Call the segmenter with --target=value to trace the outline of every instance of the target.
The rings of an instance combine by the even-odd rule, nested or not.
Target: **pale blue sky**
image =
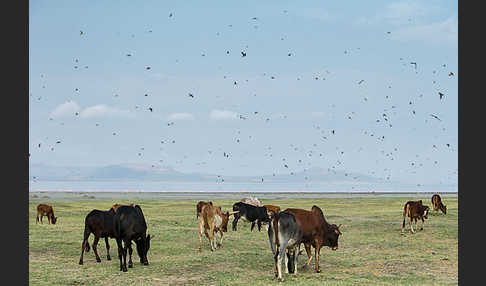
[[[229,1],[102,1],[30,1],[29,63],[30,101],[29,110],[30,162],[62,166],[99,166],[123,163],[137,163],[170,166],[182,172],[206,172],[231,175],[256,175],[297,172],[310,167],[332,168],[421,184],[457,184],[457,102],[458,96],[457,1],[264,1],[233,2]],[[441,101],[438,92],[445,94]]]

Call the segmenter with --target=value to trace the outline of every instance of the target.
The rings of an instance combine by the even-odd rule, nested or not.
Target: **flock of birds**
[[[303,170],[305,180],[311,179],[304,174],[313,164],[310,162],[303,166],[305,160],[316,157],[321,158],[327,157],[320,145],[313,143],[312,146],[298,146],[294,144],[288,144],[289,152],[295,152],[303,157],[294,163],[291,163],[286,157],[282,156],[280,166],[291,175],[295,175],[298,169]],[[389,128],[393,128],[393,118],[396,113],[397,105],[391,105],[391,107],[383,110],[382,114],[376,119],[376,124],[381,124],[385,127]],[[342,150],[336,145],[336,153],[337,159],[333,162],[326,162],[328,172],[332,172],[336,173],[338,169],[344,169],[344,155],[346,150]],[[312,125],[321,141],[330,141],[333,136],[337,136],[338,131],[334,129],[327,130],[323,127],[319,125]],[[257,119],[267,123],[271,121],[271,116],[262,116],[262,111],[252,111],[247,114],[239,114],[237,118],[244,121],[251,119]],[[231,150],[226,150],[220,147],[216,152],[214,150],[208,150],[208,154],[212,156],[219,153],[226,159],[236,159],[232,154]],[[381,150],[381,154],[388,160],[394,161],[394,155],[399,152],[398,145],[391,150]],[[370,130],[363,130],[363,135],[374,138],[379,141],[384,141],[386,136]],[[273,159],[279,156],[273,152],[272,146],[264,147],[265,151],[264,157]],[[243,144],[245,140],[239,129],[236,135],[235,144]],[[79,68],[89,69],[88,65],[81,65],[78,58],[75,58],[73,69],[81,69]],[[437,101],[444,101],[447,97],[444,91],[438,91],[437,96]],[[159,142],[162,144],[176,144],[176,140],[169,138],[165,138]],[[415,156],[416,161],[410,162],[412,167],[417,168],[424,165],[418,161],[419,155]],[[196,92],[186,92],[188,98],[195,101],[198,97]],[[415,116],[418,112],[413,108],[414,102],[409,100],[408,104],[411,108],[411,115]],[[246,50],[240,50],[241,58],[251,57],[251,54]],[[357,116],[354,111],[345,115],[345,119],[352,120]],[[313,75],[312,80],[327,80],[325,75]],[[54,151],[55,144],[63,144],[61,140],[55,140],[53,145],[50,146],[50,151]],[[431,112],[429,117],[440,122],[443,120]],[[263,73],[263,77],[267,77],[271,80],[277,80],[276,76]],[[149,106],[145,109],[151,113],[156,112],[155,106]],[[224,182],[224,175],[218,174],[216,180],[218,182]],[[415,71],[418,69],[418,62],[409,62]],[[361,79],[355,83],[360,86],[366,84],[365,79]],[[136,151],[139,157],[143,156],[144,147]],[[82,29],[79,33],[80,37],[87,38],[88,36]],[[152,70],[152,66],[146,65],[142,68],[146,71]],[[175,125],[175,121],[169,121],[165,124],[170,127]],[[152,168],[165,161],[159,159],[157,163],[152,163]],[[351,179],[358,180],[360,176],[355,176],[345,173],[346,176],[350,175]],[[125,53],[126,57],[132,58],[136,56],[132,53]],[[231,79],[234,86],[238,86],[239,80]],[[391,175],[387,175],[382,179],[390,181]],[[454,77],[455,73],[447,71],[449,77]],[[76,87],[74,92],[80,95],[80,88]],[[391,172],[390,168],[385,168],[380,171],[387,172]],[[447,148],[451,148],[451,143],[443,143]],[[195,163],[198,165],[206,165],[206,161]],[[43,148],[42,142],[37,144],[38,149]],[[289,57],[293,56],[293,52],[289,52],[285,55]],[[117,131],[111,131],[112,136],[117,136]],[[374,176],[378,170],[374,170],[369,173]],[[281,115],[280,119],[287,119],[287,115]],[[143,97],[150,97],[149,93],[144,93]],[[386,95],[384,99],[390,99],[392,95]],[[175,13],[170,13],[168,17],[173,18]],[[40,101],[43,97],[38,95],[37,100]],[[364,151],[362,147],[359,147],[358,152]],[[252,140],[252,135],[248,135],[248,140]],[[252,20],[258,21],[258,17],[253,17]],[[76,112],[74,116],[79,117],[80,113]],[[327,76],[332,72],[325,70]],[[297,77],[296,80],[300,81],[303,77]],[[230,50],[226,50],[226,54],[230,55]],[[120,94],[116,93],[114,97],[118,98]],[[273,176],[280,172],[276,171],[271,175]],[[364,96],[364,101],[367,102],[368,98]],[[444,63],[441,68],[447,68]],[[98,121],[95,126],[101,126]],[[433,148],[439,148],[434,143]],[[433,164],[439,164],[436,159]],[[350,52],[346,50],[343,53],[347,54]],[[141,108],[136,104],[135,109]],[[402,63],[404,58],[399,58]],[[40,78],[45,78],[42,73]],[[41,88],[46,88],[44,83]],[[64,126],[64,121],[59,123]],[[201,56],[207,56],[203,52]],[[434,69],[433,74],[438,73]],[[224,80],[229,79],[225,75]],[[329,153],[329,147],[325,151]],[[261,178],[261,182],[264,182],[264,178]],[[424,96],[420,93],[419,98]],[[177,159],[176,163],[182,161]],[[387,86],[390,90],[393,87]],[[147,32],[152,33],[152,29]],[[29,96],[33,97],[32,92]],[[445,131],[444,126],[441,130]],[[48,120],[54,120],[52,117]],[[281,40],[285,40],[282,36]],[[244,81],[248,82],[248,78]],[[434,79],[433,83],[437,83]]]

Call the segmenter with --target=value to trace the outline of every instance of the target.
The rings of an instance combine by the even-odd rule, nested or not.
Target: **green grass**
[[[93,209],[107,210],[113,203],[113,199],[69,202],[52,202],[59,224],[49,225],[45,216],[44,225],[35,223],[37,201],[29,204],[29,285],[279,285],[273,274],[273,260],[266,231],[250,231],[250,225],[239,222],[237,233],[231,230],[231,220],[221,248],[214,252],[210,251],[208,240],[203,237],[203,252],[198,252],[198,221],[195,215],[195,205],[197,201],[170,201],[158,200],[116,201],[120,203],[134,202],[142,206],[148,225],[148,233],[154,236],[148,256],[150,266],[141,265],[134,249],[134,266],[125,273],[119,271],[116,240],[109,239],[112,261],[107,261],[104,240],[99,240],[98,249],[102,262],[97,264],[92,249],[84,257],[84,265],[78,264],[84,227],[84,217]],[[418,197],[292,199],[264,200],[265,204],[279,205],[283,209],[290,207],[309,209],[315,204],[322,209],[328,222],[342,225],[338,251],[333,251],[326,247],[321,250],[320,261],[321,273],[313,272],[314,258],[309,269],[300,269],[306,258],[305,254],[299,257],[298,275],[284,274],[284,285],[458,285],[458,197],[442,198],[448,209],[447,215],[429,216],[425,223],[425,229],[411,235],[407,223],[405,235],[401,235],[402,212],[404,203],[411,199],[421,199],[430,206],[430,197]],[[230,210],[235,200],[212,200],[217,205],[221,205],[224,210]]]

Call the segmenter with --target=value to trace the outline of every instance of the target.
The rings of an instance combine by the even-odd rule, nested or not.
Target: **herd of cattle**
[[[257,224],[259,232],[264,224],[267,229],[269,242],[273,255],[275,266],[275,274],[282,282],[282,262],[285,262],[285,273],[297,273],[297,260],[300,253],[300,247],[303,243],[307,254],[306,266],[310,265],[312,258],[311,245],[315,250],[315,271],[320,273],[319,264],[319,254],[322,247],[327,246],[334,250],[338,250],[338,238],[342,234],[338,225],[327,222],[321,209],[315,205],[309,210],[290,208],[281,211],[280,207],[272,205],[262,205],[258,199],[252,198],[246,198],[232,205],[233,211],[224,213],[220,206],[215,206],[211,201],[207,202],[199,201],[196,206],[196,216],[199,220],[199,251],[202,251],[203,232],[209,241],[211,252],[222,246],[223,234],[226,230],[231,215],[235,216],[231,228],[236,231],[239,218],[251,224],[251,232]],[[85,225],[79,264],[83,265],[83,254],[91,249],[88,240],[91,233],[95,236],[92,246],[97,262],[101,262],[97,249],[97,245],[100,238],[104,238],[107,252],[107,259],[111,261],[108,238],[115,238],[118,246],[118,257],[120,261],[120,271],[127,271],[126,257],[128,250],[129,258],[128,267],[133,268],[132,255],[132,240],[136,245],[137,253],[143,265],[148,265],[147,253],[150,247],[151,236],[147,232],[147,224],[140,205],[125,205],[115,204],[107,211],[93,210],[85,217]],[[428,218],[429,207],[420,201],[408,201],[404,206],[403,213],[402,234],[404,233],[405,221],[408,216],[411,233],[415,232],[412,225],[413,219],[417,230],[417,219],[423,220],[420,230],[423,230],[424,220]],[[51,205],[39,204],[37,208],[37,214],[36,223],[42,222],[43,216],[47,216],[49,223],[55,224],[57,220]],[[440,209],[446,215],[447,208],[442,202],[438,194],[432,196],[433,215],[438,214]],[[216,233],[220,233],[220,242],[215,237]]]

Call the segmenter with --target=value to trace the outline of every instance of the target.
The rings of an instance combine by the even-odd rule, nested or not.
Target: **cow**
[[[255,206],[241,202],[236,202],[238,203],[233,204],[233,211],[237,211],[238,213],[234,215],[234,219],[232,224],[233,228],[233,231],[237,231],[237,223],[240,217],[247,221],[252,223],[251,227],[251,231],[253,230],[256,222],[258,225],[258,230],[261,231],[261,227],[262,223],[268,223],[271,221],[268,215],[266,207],[260,206]]]
[[[297,274],[297,260],[300,253],[300,244],[302,243],[303,235],[302,229],[300,227],[297,223],[295,216],[291,213],[286,211],[275,213],[268,229],[268,234],[270,246],[274,257],[275,267],[275,275],[280,281],[284,281],[282,274],[282,260],[285,260],[286,267],[284,272]]]
[[[151,238],[149,233],[147,236],[147,226],[145,218],[141,208],[138,204],[133,207],[127,206],[120,206],[114,216],[114,234],[118,248],[118,254],[120,262],[120,271],[127,272],[126,255],[127,257],[127,248],[129,251],[129,262],[128,267],[133,268],[131,241],[135,241],[137,251],[140,261],[143,265],[149,265],[147,254],[150,248],[150,242]]]
[[[340,229],[341,225],[337,226],[336,224],[330,224],[325,220],[323,212],[318,206],[314,205],[310,211],[302,209],[290,208],[283,210],[286,212],[292,213],[295,217],[296,221],[303,233],[303,238],[302,238],[308,258],[304,267],[309,266],[312,258],[311,247],[312,245],[315,249],[315,270],[318,274],[320,272],[319,261],[319,256],[321,247],[326,246],[330,247],[334,251],[338,249],[338,240],[340,235],[342,235]]]
[[[412,235],[415,232],[412,225],[412,220],[414,220],[416,229],[417,229],[417,220],[420,219],[422,220],[422,225],[420,229],[421,230],[423,230],[424,224],[424,218],[427,219],[429,210],[428,206],[422,204],[422,200],[418,200],[420,201],[409,201],[404,205],[403,212],[403,220],[401,233],[404,234],[405,220],[408,215],[409,219],[409,222]]]
[[[264,205],[264,206],[267,210],[268,215],[271,219],[276,213],[280,212],[280,208],[279,206],[271,205]]]
[[[213,205],[211,201],[207,202],[201,201],[199,201],[196,206],[196,218],[199,218],[201,211],[203,206],[207,204]]]
[[[118,204],[114,204],[112,207],[114,210],[116,212],[120,206],[127,206],[134,207],[134,204],[133,203],[128,205],[124,205],[120,204],[116,203]]]
[[[202,251],[202,240],[203,232],[209,240],[211,251],[215,251],[218,247],[222,247],[223,236],[223,232],[227,232],[227,226],[229,219],[229,217],[238,212],[230,212],[223,213],[220,206],[213,206],[213,204],[206,204],[202,206],[201,212],[199,218],[200,223],[199,236],[199,251]],[[219,243],[216,242],[215,234],[219,231],[221,239]]]
[[[37,210],[36,225],[39,221],[39,217],[40,219],[41,224],[43,223],[42,220],[43,216],[47,216],[49,224],[52,222],[52,224],[56,224],[57,218],[56,216],[55,218],[54,212],[52,206],[45,204],[40,204],[37,206]]]
[[[100,258],[97,251],[97,245],[100,238],[104,238],[107,252],[107,260],[111,260],[109,252],[110,247],[108,242],[108,238],[115,238],[114,229],[114,220],[115,212],[114,208],[110,208],[110,210],[106,211],[98,210],[96,209],[91,211],[85,218],[85,224],[81,255],[80,257],[79,264],[82,265],[83,263],[83,259],[84,251],[89,252],[90,248],[88,238],[92,232],[95,236],[92,247],[96,257],[96,262],[101,262]]]
[[[439,214],[439,209],[444,213],[442,214],[446,215],[447,209],[446,205],[443,205],[441,198],[438,194],[434,194],[431,199],[433,208],[433,214],[435,217],[436,213],[435,215],[436,211],[438,216]]]

